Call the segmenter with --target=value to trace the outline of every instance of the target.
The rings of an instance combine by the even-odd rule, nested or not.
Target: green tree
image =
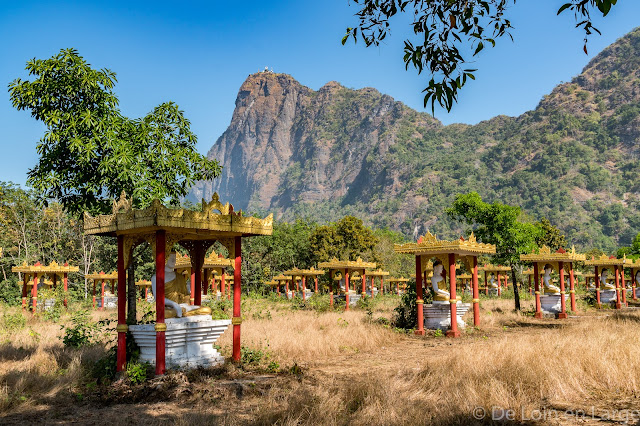
[[[335,257],[341,260],[355,260],[359,257],[363,257],[365,260],[373,256],[373,251],[378,241],[372,230],[364,225],[361,219],[351,216],[345,216],[344,218],[335,223],[316,228],[310,236],[310,249],[313,254],[313,258],[315,262],[327,261]]]
[[[358,26],[347,28],[342,44],[346,43],[350,38],[355,42],[360,39],[368,46],[377,46],[384,41],[391,31],[390,19],[399,14],[411,15],[411,24],[415,37],[404,41],[404,62],[407,69],[411,66],[416,69],[419,74],[426,70],[431,78],[424,92],[424,102],[425,108],[430,101],[433,112],[435,102],[449,111],[457,100],[458,92],[466,83],[468,78],[475,79],[474,75],[475,69],[464,68],[469,61],[466,52],[471,52],[471,58],[475,57],[487,46],[496,46],[496,40],[506,35],[511,38],[512,23],[507,18],[509,8],[516,0],[352,0],[361,8],[356,14]],[[600,32],[592,25],[591,12],[597,10],[605,17],[618,0],[572,0],[561,5],[558,14],[568,10],[574,12],[577,24],[585,33],[584,50],[587,54],[587,38],[594,32]]]
[[[520,302],[517,281],[516,269],[520,264],[520,254],[531,252],[536,246],[536,240],[542,236],[543,231],[537,224],[520,221],[521,215],[520,207],[501,204],[497,202],[490,204],[483,201],[478,193],[473,192],[466,194],[459,194],[451,207],[447,210],[447,214],[451,217],[472,226],[477,237],[484,242],[496,245],[496,254],[493,261],[500,264],[507,264],[511,267],[514,295],[515,309],[520,311]]]
[[[107,69],[95,70],[73,49],[64,49],[50,59],[34,59],[27,62],[28,75],[36,77],[33,81],[17,79],[9,84],[10,99],[17,110],[29,110],[32,116],[46,125],[46,132],[36,147],[40,158],[38,164],[28,172],[28,182],[45,202],[56,199],[68,211],[77,216],[85,210],[95,214],[109,211],[112,200],[124,192],[131,197],[136,207],[145,207],[157,198],[177,205],[181,196],[185,196],[196,180],[211,179],[220,174],[220,167],[216,161],[210,161],[196,151],[196,136],[191,132],[190,124],[176,104],[169,102],[159,105],[143,118],[131,119],[123,116],[118,108],[118,99],[113,90],[116,82],[115,72]],[[129,321],[135,322],[135,264],[131,263],[128,283]]]
[[[541,230],[542,231],[541,236],[536,239],[536,244],[540,247],[544,245],[555,251],[561,248],[565,248],[567,245],[564,234],[556,227],[552,225],[550,221],[546,218],[542,218],[539,222],[536,223]]]

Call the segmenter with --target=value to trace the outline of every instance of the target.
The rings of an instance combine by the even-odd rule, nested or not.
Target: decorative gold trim
[[[540,295],[541,294],[540,291],[536,291],[534,292],[536,295]]]
[[[488,254],[496,254],[496,245],[478,243],[474,234],[472,233],[467,241],[463,238],[451,241],[443,240],[438,240],[436,236],[428,231],[426,234],[419,238],[416,243],[394,244],[394,250],[399,253],[422,255],[431,255],[435,256],[439,254],[448,253]]]
[[[479,303],[480,301],[480,299],[472,299],[472,303]]]
[[[416,302],[418,304],[424,304],[424,300],[422,299],[417,299]]]
[[[569,293],[575,293],[575,290],[570,290]]]
[[[156,323],[155,326],[155,331],[158,332],[162,332],[167,330],[167,326],[166,323]]]
[[[355,261],[343,260],[339,260],[335,258],[327,262],[322,262],[318,263],[318,268],[333,269],[347,269],[352,270],[356,269],[359,270],[372,269],[376,268],[376,263],[370,262],[364,262],[360,257]]]
[[[128,330],[128,325],[126,324],[118,324],[116,328],[116,331],[119,332],[125,332],[125,334]]]
[[[242,323],[242,317],[232,317],[232,321],[231,324],[234,325],[241,325]]]
[[[452,304],[457,304],[458,300],[449,300],[449,303]]]

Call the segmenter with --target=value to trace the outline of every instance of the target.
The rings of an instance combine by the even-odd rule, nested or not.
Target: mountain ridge
[[[573,80],[559,85],[541,99],[536,108],[516,117],[500,115],[473,125],[451,124],[446,126],[426,113],[418,112],[373,88],[349,89],[332,80],[316,91],[302,85],[289,75],[266,72],[250,75],[240,88],[231,124],[208,152],[208,158],[217,158],[224,167],[222,176],[212,182],[201,182],[192,191],[192,199],[209,198],[215,190],[238,209],[275,211],[284,220],[302,215],[322,221],[334,220],[346,214],[356,214],[372,224],[397,229],[410,236],[428,229],[448,238],[460,232],[460,225],[449,220],[443,213],[456,194],[475,190],[488,200],[520,205],[532,217],[547,217],[581,247],[599,246],[609,249],[627,242],[640,231],[639,201],[640,173],[638,142],[640,135],[640,32],[638,28],[597,54]]]

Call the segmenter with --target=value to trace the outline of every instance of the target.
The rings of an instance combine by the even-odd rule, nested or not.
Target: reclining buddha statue
[[[170,318],[199,315],[210,315],[212,311],[209,307],[202,307],[195,305],[190,305],[190,286],[182,274],[176,274],[175,270],[176,258],[176,252],[169,255],[165,268],[165,318]],[[152,292],[156,297],[156,275],[151,276],[152,288]]]
[[[607,281],[608,277],[608,271],[605,267],[601,272],[600,281],[600,285],[602,290],[616,290],[615,283]]]
[[[547,264],[544,269],[543,281],[544,285],[544,290],[545,294],[553,294],[555,295],[560,294],[561,291],[559,287],[555,285],[551,282],[551,274],[553,270],[552,266]]]

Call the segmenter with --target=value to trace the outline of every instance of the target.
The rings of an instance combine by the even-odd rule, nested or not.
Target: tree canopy
[[[94,213],[108,211],[111,200],[125,191],[139,208],[147,205],[156,197],[175,204],[186,194],[196,180],[211,179],[219,175],[221,169],[216,161],[210,161],[195,150],[196,137],[190,129],[190,123],[174,102],[162,103],[143,118],[131,119],[123,116],[118,107],[118,99],[113,90],[116,82],[116,74],[108,69],[95,70],[73,49],[64,49],[49,59],[31,59],[26,67],[33,81],[17,79],[9,84],[10,99],[17,110],[29,110],[34,118],[46,124],[46,132],[36,147],[40,158],[38,164],[28,171],[28,183],[46,200],[58,200],[69,212],[78,213],[86,210]]]
[[[484,202],[478,193],[473,192],[466,194],[461,194],[457,196],[452,206],[447,210],[447,214],[451,217],[472,226],[474,233],[485,243],[496,244],[495,262],[499,264],[507,264],[511,266],[512,270],[513,283],[516,283],[515,268],[520,262],[520,254],[528,253],[537,247],[536,241],[545,235],[541,227],[534,223],[520,221],[521,211],[520,207],[502,204],[495,202],[491,204]],[[516,310],[520,308],[519,297],[517,288],[514,284]]]
[[[517,0],[351,0],[361,8],[355,15],[358,19],[358,26],[347,28],[342,44],[346,43],[350,38],[355,42],[360,39],[368,46],[378,46],[391,32],[390,20],[397,14],[407,14],[412,16],[412,27],[415,37],[404,41],[404,62],[407,69],[411,66],[420,74],[426,70],[431,78],[424,92],[424,106],[431,102],[432,113],[436,102],[449,112],[457,100],[458,92],[466,83],[468,78],[475,79],[474,73],[476,69],[467,68],[469,53],[473,59],[488,46],[495,46],[498,39],[506,35],[512,38],[510,32],[513,28],[508,17],[508,8]],[[573,0],[562,4],[558,10],[558,14],[568,11],[574,12],[578,28],[582,28],[585,33],[584,50],[586,54],[588,37],[594,32],[601,33],[592,24],[591,12],[598,10],[605,17],[618,0]]]
[[[352,216],[345,216],[344,218],[334,223],[316,228],[310,236],[310,248],[314,256],[314,261],[327,261],[335,257],[340,260],[355,260],[360,256],[369,254],[373,257],[373,251],[376,246],[378,239],[374,234],[371,229],[363,225],[362,220]]]

